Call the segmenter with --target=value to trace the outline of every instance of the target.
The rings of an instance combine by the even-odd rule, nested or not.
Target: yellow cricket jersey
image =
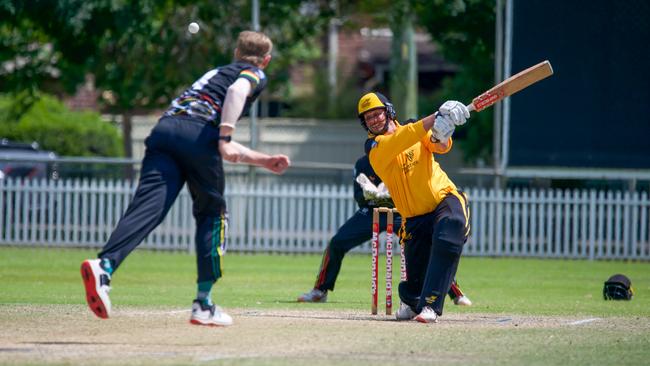
[[[448,149],[439,151],[434,143],[430,141],[432,132],[424,129],[422,120],[416,122],[401,126],[395,121],[397,127],[395,132],[389,135],[381,135],[374,137],[374,141],[369,140],[366,147],[371,165],[389,190],[395,205],[402,216],[407,218],[432,212],[448,193],[457,191],[456,187],[439,165],[433,158],[433,153],[447,153],[451,148],[452,142],[450,138]]]

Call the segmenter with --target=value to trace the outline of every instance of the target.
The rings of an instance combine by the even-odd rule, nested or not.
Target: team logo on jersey
[[[415,160],[415,150],[411,149],[405,152],[406,160],[407,161],[402,164],[402,169],[404,174],[406,174],[412,170],[413,170],[415,166],[419,163],[419,160]]]
[[[412,162],[414,157],[414,151],[412,150],[408,150],[406,153],[407,160],[410,162]]]

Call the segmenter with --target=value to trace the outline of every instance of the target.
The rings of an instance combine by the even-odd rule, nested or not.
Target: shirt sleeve
[[[238,120],[242,113],[246,100],[247,95],[249,95],[252,89],[250,85],[244,80],[238,79],[229,87],[223,104],[222,111],[221,123],[225,125],[229,125],[233,126]]]
[[[243,78],[247,80],[251,83],[252,89],[255,89],[260,82],[261,78],[261,74],[260,76],[255,70],[250,69],[246,69],[241,71],[238,77],[239,78]]]
[[[437,154],[444,154],[450,151],[453,144],[453,141],[451,137],[449,138],[449,142],[446,148],[441,148],[438,144],[431,141],[432,132],[428,130],[427,136],[423,137],[421,141],[429,152]]]

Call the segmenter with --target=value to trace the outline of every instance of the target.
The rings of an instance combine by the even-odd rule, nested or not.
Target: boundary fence
[[[650,259],[650,203],[647,192],[538,189],[465,189],[470,199],[472,233],[464,251],[464,255],[603,259]],[[0,245],[74,247],[99,248],[104,244],[127,206],[135,189],[135,182],[118,180],[36,179],[0,179]],[[240,183],[230,185],[226,193],[229,211],[228,251],[294,253],[322,252],[336,230],[357,209],[350,185],[314,184],[285,184],[259,185]],[[195,230],[189,193],[184,189],[162,224],[144,240],[143,248],[193,252]],[[354,251],[370,253],[370,244],[366,243]]]

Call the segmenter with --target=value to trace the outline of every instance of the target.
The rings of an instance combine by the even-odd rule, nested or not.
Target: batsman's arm
[[[447,141],[441,141],[437,139],[433,133],[429,133],[429,138],[432,145],[427,145],[427,147],[431,152],[440,154],[448,152],[451,148],[452,141],[450,137]],[[426,131],[431,131],[435,123],[435,120],[439,112],[436,112],[422,119],[423,127]]]

